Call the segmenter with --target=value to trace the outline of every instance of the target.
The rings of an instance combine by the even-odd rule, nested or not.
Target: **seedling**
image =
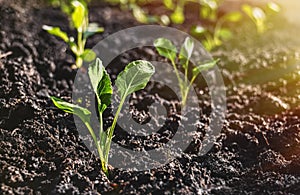
[[[206,19],[212,21],[216,21],[217,17],[217,12],[220,5],[220,0],[200,0],[199,2],[201,7],[200,10],[200,17],[204,19]]]
[[[71,5],[71,2],[74,0],[48,0],[49,3],[54,7],[60,7],[63,12],[69,15],[70,14],[72,13],[72,9],[73,9]],[[84,5],[85,5],[91,1],[92,0],[77,0],[80,2]]]
[[[231,12],[226,14],[217,20],[215,25],[211,30],[207,28],[205,28],[201,26],[196,26],[191,29],[191,33],[194,35],[199,37],[204,36],[205,40],[203,42],[204,47],[209,51],[210,51],[217,47],[222,45],[224,41],[228,41],[229,40],[233,37],[233,33],[232,32],[229,28],[225,27],[224,26],[225,23],[232,23],[239,22],[242,18],[242,14],[239,12]]]
[[[104,132],[103,125],[103,113],[106,109],[111,103],[112,93],[113,95],[113,90],[110,78],[102,64],[102,61],[98,58],[88,67],[88,72],[92,87],[97,99],[98,107],[99,118],[100,128],[98,132],[94,131],[91,125],[91,112],[87,109],[77,105],[66,102],[60,99],[55,97],[51,97],[54,104],[60,109],[68,113],[74,114],[80,118],[87,128],[92,138],[98,152],[101,161],[102,169],[108,177],[108,160],[110,148],[116,124],[123,105],[127,97],[131,94],[139,90],[144,89],[153,74],[154,74],[155,70],[154,66],[150,63],[146,61],[140,60],[129,63],[125,68],[118,76],[115,82],[120,98],[120,103],[114,117],[112,125]]]
[[[201,71],[207,70],[214,67],[217,63],[220,60],[213,60],[206,62],[198,62],[196,66],[192,70],[192,75],[189,75],[189,70],[190,60],[192,56],[194,48],[194,43],[192,39],[188,37],[187,37],[181,47],[179,55],[177,55],[177,49],[175,45],[169,40],[165,38],[159,38],[154,41],[154,45],[156,49],[159,54],[160,55],[168,59],[171,63],[174,69],[179,84],[182,100],[182,106],[185,106],[190,89],[192,86],[195,80]],[[176,61],[179,61],[179,63],[181,67],[184,71],[184,79],[180,78],[178,67],[177,69]],[[189,76],[192,77],[190,81],[188,79]]]
[[[73,10],[70,15],[71,21],[71,25],[76,29],[77,33],[77,44],[75,41],[74,37],[70,36],[70,37],[58,27],[54,27],[46,25],[43,25],[43,29],[49,33],[60,38],[66,42],[70,47],[71,51],[75,54],[76,58],[76,67],[78,68],[82,67],[83,61],[92,62],[96,57],[95,53],[89,49],[85,49],[86,40],[91,36],[97,33],[103,32],[104,30],[103,28],[98,26],[98,24],[94,23],[89,23],[88,16],[88,10],[86,6],[79,1],[75,0],[71,2]]]
[[[263,8],[247,5],[249,4],[244,4],[242,7],[242,9],[255,25],[258,33],[261,34],[265,32],[268,28],[267,20],[268,18],[267,12],[262,9]],[[273,2],[269,2],[267,5],[267,9],[268,9],[273,12],[277,12],[276,13],[280,11],[280,6],[277,4]]]

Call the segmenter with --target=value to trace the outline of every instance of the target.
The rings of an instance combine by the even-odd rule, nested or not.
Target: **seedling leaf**
[[[98,102],[98,108],[99,112],[103,113],[106,108],[110,105],[111,101],[111,98],[113,91],[110,78],[106,71],[105,70],[104,65],[103,67],[102,62],[98,57],[95,62],[91,64],[88,70],[88,72],[91,82],[93,89],[96,94]]]
[[[93,50],[89,49],[85,49],[81,57],[82,57],[83,60],[87,62],[91,62],[91,61],[95,60],[96,56],[96,54]]]
[[[134,92],[142,89],[146,86],[150,79],[153,74],[154,74],[155,70],[154,66],[149,62],[141,60],[140,60],[129,63],[124,70],[118,76],[115,83],[119,94],[122,99]]]
[[[172,43],[171,41],[165,38],[159,38],[154,41],[154,45],[156,48],[156,49],[161,56],[165,57],[173,62],[175,62],[177,51],[176,47]]]
[[[94,23],[90,23],[88,27],[87,28],[87,29],[84,33],[84,38],[86,39],[91,36],[97,33],[100,33],[104,31],[104,28],[103,27],[99,27],[98,24]]]
[[[45,29],[48,33],[61,38],[62,39],[66,42],[69,42],[69,39],[66,33],[62,31],[61,30],[59,27],[54,27],[46,25],[43,25],[42,27],[44,31]]]
[[[280,12],[281,8],[278,4],[273,2],[269,2],[267,5],[269,9],[275,12]]]
[[[164,6],[169,9],[172,10],[174,9],[174,5],[173,0],[163,0]]]
[[[181,8],[177,8],[171,15],[170,17],[173,23],[178,24],[182,24],[184,22],[185,18],[183,11]]]
[[[97,93],[97,97],[100,99],[101,103],[101,105],[99,102],[98,110],[99,108],[99,112],[103,113],[106,108],[111,104],[111,99],[113,92],[113,90],[110,78],[105,69],[104,68],[103,75],[103,76],[98,86]]]
[[[104,69],[104,74],[101,80],[101,81],[98,86],[97,95],[101,101],[101,104],[99,106],[99,112],[101,112],[103,113],[106,108],[111,104],[111,99],[113,92],[113,90],[110,78],[106,71]]]
[[[193,26],[191,29],[191,33],[198,35],[205,34],[203,33],[207,32],[207,29],[201,26],[197,25],[198,26]]]
[[[143,23],[148,23],[148,18],[146,14],[142,8],[136,5],[132,5],[133,14],[137,21]]]
[[[90,123],[90,120],[91,112],[85,108],[83,108],[77,105],[72,104],[55,97],[51,97],[51,99],[56,107],[64,111],[65,112],[73,114],[77,116],[85,123]]]
[[[89,76],[92,86],[93,89],[96,94],[97,94],[98,86],[103,76],[104,72],[104,67],[101,60],[98,58],[97,58],[94,63],[90,64],[89,69],[88,67],[88,72]]]
[[[254,7],[252,13],[253,17],[257,20],[262,20],[262,21],[266,19],[266,17],[265,13],[262,9],[258,7]]]
[[[253,8],[249,5],[245,4],[242,6],[242,10],[251,18],[253,18],[253,13],[252,15]]]
[[[201,63],[196,67],[193,69],[193,76],[197,76],[200,72],[211,69],[212,68],[219,62],[219,59],[215,60],[212,60],[208,62],[202,63]]]
[[[219,36],[221,39],[226,41],[227,40],[231,39],[233,35],[230,29],[226,28],[222,28],[216,33],[218,38]]]
[[[71,3],[74,8],[74,10],[71,16],[72,17],[72,21],[75,28],[79,30],[79,31],[83,29],[81,27],[83,26],[85,19],[87,10],[86,9],[84,5],[78,1],[72,1],[72,3]]]
[[[186,69],[189,61],[192,55],[192,54],[194,47],[194,43],[192,39],[188,37],[187,36],[182,46],[180,51],[179,58],[183,63],[182,64],[184,69]]]
[[[233,12],[226,14],[224,17],[225,20],[229,22],[237,22],[241,20],[242,18],[242,14],[239,12]]]

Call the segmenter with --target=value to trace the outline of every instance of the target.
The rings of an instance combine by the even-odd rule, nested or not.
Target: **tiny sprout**
[[[146,61],[140,60],[134,61],[128,64],[122,72],[118,76],[115,83],[121,100],[115,115],[113,121],[112,125],[105,131],[103,128],[103,113],[106,109],[111,103],[112,93],[113,95],[113,90],[110,78],[102,64],[102,61],[98,58],[88,67],[88,74],[91,82],[92,88],[96,96],[98,107],[99,118],[100,128],[98,132],[94,131],[91,125],[91,112],[87,109],[77,105],[70,103],[64,101],[60,99],[55,97],[50,97],[56,107],[68,113],[74,114],[79,117],[86,126],[92,138],[98,152],[101,162],[102,169],[104,173],[108,176],[108,160],[110,149],[111,144],[114,132],[120,112],[127,97],[131,94],[139,90],[144,89],[153,74],[154,74],[155,70],[154,66],[150,63]]]
[[[181,100],[182,106],[186,106],[187,99],[190,89],[200,72],[211,69],[212,68],[216,65],[219,60],[213,60],[206,62],[198,62],[198,64],[193,68],[192,75],[191,74],[192,79],[190,81],[188,80],[189,74],[189,68],[190,60],[192,56],[194,48],[194,42],[191,38],[187,37],[182,45],[178,56],[177,53],[177,49],[175,45],[169,40],[165,38],[159,38],[154,41],[154,45],[156,49],[159,54],[160,55],[170,60],[175,72],[178,81],[181,94],[182,102]],[[178,59],[180,64],[184,71],[184,79],[180,78],[179,71],[177,67],[176,62],[177,58]]]
[[[234,12],[230,12],[226,14],[217,20],[216,24],[210,29],[202,27],[203,26],[195,26],[191,29],[191,33],[195,36],[202,37],[204,37],[203,46],[209,51],[210,51],[217,47],[222,45],[224,41],[226,41],[230,40],[233,36],[233,35],[232,31],[228,28],[224,27],[225,22],[226,23],[235,23],[241,21],[243,15],[239,12],[235,11]]]
[[[70,3],[73,11],[69,14],[71,21],[71,25],[76,29],[77,33],[77,41],[76,43],[74,37],[69,37],[66,32],[64,32],[58,27],[54,27],[46,25],[43,25],[43,29],[49,33],[60,38],[70,46],[71,51],[75,54],[76,58],[76,67],[78,68],[82,67],[83,61],[91,62],[96,58],[96,54],[90,49],[85,49],[86,40],[91,36],[97,33],[101,33],[105,30],[101,27],[100,27],[95,23],[89,23],[88,16],[88,9],[86,5],[79,1],[74,0]]]
[[[261,34],[265,32],[268,28],[268,19],[270,18],[270,14],[272,14],[273,13],[268,13],[266,10],[271,10],[274,14],[274,12],[276,13],[280,12],[281,9],[279,5],[273,2],[269,2],[266,7],[266,9],[264,10],[264,9],[263,9],[259,7],[254,7],[247,4],[243,4],[242,9],[245,13],[251,20],[255,25],[258,33]]]

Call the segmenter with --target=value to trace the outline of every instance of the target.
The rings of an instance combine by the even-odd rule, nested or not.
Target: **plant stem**
[[[102,143],[105,143],[105,139],[104,134],[105,132],[103,130],[103,116],[102,112],[99,111],[99,121],[100,125],[99,130],[99,138],[100,146],[101,146],[103,151],[104,151],[104,147],[103,149],[104,144]]]
[[[194,75],[191,80],[189,84],[185,90],[185,93],[183,94],[182,101],[182,106],[185,106],[186,104],[187,98],[191,87],[197,77],[197,75]]]
[[[183,86],[183,82],[179,75],[179,73],[175,63],[172,59],[171,62],[171,63],[173,67],[177,78],[179,82],[180,92],[181,90],[181,96],[183,93],[183,89],[184,91]]]
[[[115,127],[117,123],[118,117],[120,113],[124,103],[126,99],[126,96],[123,96],[121,100],[118,108],[113,121],[112,125],[108,130],[108,136],[106,141],[107,141],[105,145],[106,145],[105,152],[105,161],[107,165],[108,163],[108,158],[111,145],[113,135]]]
[[[96,136],[89,122],[84,122],[84,123],[88,129],[96,146],[97,148],[98,154],[100,158],[102,167],[102,169],[107,176],[108,176],[108,172],[107,165],[104,160],[103,153],[103,152],[98,141]]]
[[[84,43],[82,39],[83,39],[83,36],[82,29],[79,29],[77,30],[78,34],[77,39],[77,43],[78,53],[76,55],[76,64],[77,68],[80,68],[82,66],[83,62],[82,55],[84,51]]]

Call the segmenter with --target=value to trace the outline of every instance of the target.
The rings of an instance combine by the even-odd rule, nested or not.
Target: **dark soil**
[[[68,20],[59,10],[28,3],[0,3],[0,54],[12,52],[12,54],[2,58],[0,62],[0,170],[1,194],[115,194],[119,193],[124,194],[300,194],[300,188],[300,122],[299,97],[300,93],[299,58],[299,40],[297,43],[297,29],[288,25],[283,19],[278,18],[278,27],[262,36],[255,35],[253,27],[250,23],[242,24],[237,37],[233,41],[214,51],[213,55],[221,59],[220,66],[227,89],[227,102],[228,108],[226,120],[221,134],[211,151],[203,156],[196,155],[202,140],[196,137],[185,154],[162,167],[147,171],[138,172],[113,168],[109,179],[102,173],[99,159],[88,150],[80,138],[71,115],[61,112],[50,102],[49,95],[58,96],[70,101],[76,71],[70,68],[74,62],[74,58],[66,45],[60,40],[42,31],[41,26],[47,24],[60,27],[70,33],[74,33],[68,26]],[[138,25],[129,13],[104,4],[101,4],[90,9],[91,21],[96,22],[105,28],[105,32],[91,38],[87,44],[89,48],[108,35],[122,29]],[[114,61],[123,66],[128,62],[136,58],[149,59],[157,58],[153,48],[141,48],[120,56]],[[153,101],[155,94],[146,95],[141,92],[132,100],[137,119],[143,115],[143,106],[138,105],[138,99],[145,96],[149,104]],[[203,109],[203,114],[200,118],[199,132],[207,122],[211,107],[205,97],[199,102]],[[176,104],[176,98],[162,97],[168,106]],[[120,129],[115,141],[120,141],[127,136]],[[115,76],[118,70],[112,68],[108,70]],[[165,128],[170,128],[177,124],[167,124]],[[199,94],[203,87],[197,86]]]

